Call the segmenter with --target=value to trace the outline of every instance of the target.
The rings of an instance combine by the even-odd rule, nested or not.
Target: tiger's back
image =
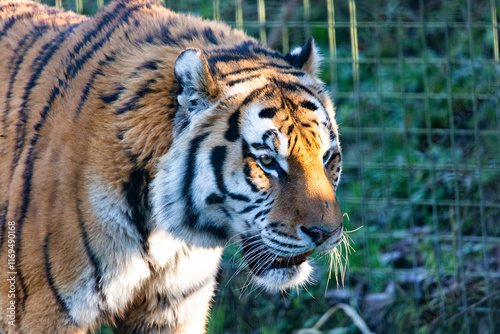
[[[335,247],[342,233],[341,214],[334,193],[340,174],[340,150],[331,101],[315,75],[314,47],[312,43],[285,57],[262,46],[257,41],[223,24],[173,13],[153,1],[119,0],[89,18],[27,1],[0,1],[0,260],[7,264],[10,255],[13,266],[0,281],[0,309],[15,303],[14,321],[7,312],[0,315],[1,326],[4,332],[82,333],[104,322],[115,322],[122,332],[196,332],[203,331],[222,248],[232,234],[241,235],[245,255],[258,284],[287,288],[305,280],[311,271],[302,264],[314,249]],[[264,237],[254,235],[256,229],[272,235],[271,245],[279,239],[277,255],[255,254]],[[266,166],[261,159],[263,149],[276,155],[274,167]],[[293,216],[288,213],[289,204],[298,206]],[[15,277],[13,286],[6,278]]]

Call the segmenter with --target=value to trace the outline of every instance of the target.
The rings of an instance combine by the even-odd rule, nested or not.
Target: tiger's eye
[[[259,157],[260,162],[265,166],[269,166],[273,164],[275,160],[271,157],[267,155],[263,155]]]

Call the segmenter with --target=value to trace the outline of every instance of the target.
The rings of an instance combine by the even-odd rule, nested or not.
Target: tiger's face
[[[317,54],[312,41],[286,56],[289,63],[275,61],[269,64],[269,59],[260,59],[236,69],[214,62],[197,50],[188,50],[179,56],[175,66],[175,74],[181,88],[178,97],[179,109],[176,115],[174,141],[168,154],[161,159],[156,177],[153,183],[153,206],[157,225],[184,240],[202,247],[219,247],[236,240],[240,241],[244,260],[258,285],[270,290],[291,288],[307,280],[311,273],[311,267],[306,258],[314,252],[330,252],[340,243],[343,231],[341,211],[335,193],[341,170],[341,158],[337,127],[332,104],[320,81],[314,76],[317,65]]]

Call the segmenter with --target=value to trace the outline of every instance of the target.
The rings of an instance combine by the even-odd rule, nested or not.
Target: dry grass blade
[[[373,334],[368,327],[365,322],[351,306],[347,305],[348,304],[339,303],[328,310],[317,322],[312,328],[306,328],[298,330],[296,334],[321,334],[322,332],[320,329],[326,322],[338,309],[342,309],[346,315],[350,317],[358,329],[364,334]]]

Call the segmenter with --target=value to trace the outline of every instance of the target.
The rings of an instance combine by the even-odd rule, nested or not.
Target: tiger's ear
[[[178,99],[179,104],[188,112],[199,110],[202,105],[208,107],[212,101],[216,100],[219,96],[220,91],[210,72],[206,58],[199,49],[187,49],[180,54],[175,62],[174,71],[176,79],[181,87]]]
[[[307,72],[315,77],[319,69],[322,58],[319,51],[314,42],[313,38],[309,38],[305,45],[301,47],[297,47],[285,56],[285,59],[292,65],[297,68]]]

